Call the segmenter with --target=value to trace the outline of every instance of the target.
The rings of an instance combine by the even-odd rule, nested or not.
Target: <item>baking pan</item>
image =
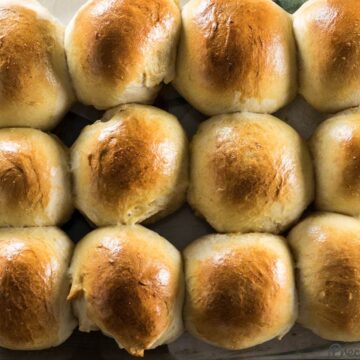
[[[163,346],[145,353],[144,360],[216,360],[239,359],[304,359],[331,358],[335,359],[346,358],[360,359],[360,343],[335,343],[323,340],[299,325],[295,325],[293,329],[280,340],[276,339],[256,347],[241,351],[229,351],[217,348],[206,344],[185,333],[175,342],[167,346]],[[132,359],[134,358],[118,348],[114,340],[103,335],[99,332],[93,332],[86,334],[75,331],[71,337],[61,346],[49,350],[20,352],[0,349],[0,360],[39,360],[102,359],[106,360],[119,359]],[[186,203],[180,210],[157,223],[149,227],[170,241],[180,250],[196,238],[214,231],[207,223],[194,215]],[[160,93],[154,105],[172,113],[177,116],[187,133],[190,140],[200,122],[207,118],[190,106],[185,100],[181,98],[171,86],[165,86]],[[302,98],[297,98],[293,103],[274,114],[294,127],[306,140],[317,126],[326,116],[315,111]],[[101,118],[102,112],[77,103],[53,131],[66,145],[71,146],[83,127]],[[66,25],[80,5],[86,0],[39,0]],[[92,229],[80,213],[75,212],[70,221],[62,227],[72,240],[76,243]],[[277,0],[279,4],[293,11],[305,0]]]

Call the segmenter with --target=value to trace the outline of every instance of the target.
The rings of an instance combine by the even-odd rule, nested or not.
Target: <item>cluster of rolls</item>
[[[307,144],[291,126],[269,114],[290,102],[296,94],[298,72],[300,94],[319,111],[332,112],[360,105],[360,3],[355,0],[309,0],[292,17],[270,0],[190,0],[181,11],[176,0],[91,0],[79,9],[66,30],[34,0],[0,0],[0,127],[0,174],[0,346],[12,349],[41,349],[62,344],[78,324],[81,331],[101,330],[133,355],[177,339],[185,328],[203,341],[229,349],[243,349],[286,334],[296,320],[327,340],[360,341],[360,185],[360,110],[348,110],[323,122]],[[220,233],[197,239],[181,253],[163,237],[137,224],[155,222],[178,209],[187,198],[192,208]],[[187,137],[175,116],[150,106],[163,83],[172,82],[181,95],[200,111],[214,117],[202,123],[192,141],[189,162]],[[70,151],[56,137],[32,128],[53,129],[77,97],[82,103],[108,110],[102,119],[84,129]],[[87,235],[75,246],[58,227],[70,218],[74,204],[93,225],[101,227]],[[317,212],[297,222],[314,199]],[[287,239],[279,235],[289,230]]]

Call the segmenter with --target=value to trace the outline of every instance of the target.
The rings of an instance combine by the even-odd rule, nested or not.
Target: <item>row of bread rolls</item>
[[[75,97],[72,89],[71,81],[80,102],[102,109],[108,109],[126,103],[152,103],[162,84],[173,81],[174,86],[194,107],[209,115],[241,111],[272,113],[291,101],[298,91],[295,36],[299,54],[299,91],[309,103],[321,111],[334,112],[360,104],[359,43],[360,6],[357,0],[309,0],[292,17],[270,0],[190,0],[182,10],[182,26],[180,9],[175,0],[118,0],[91,0],[80,8],[67,28],[64,41],[64,28],[35,0],[0,0],[0,126],[28,126],[46,129],[54,127],[69,108]]]
[[[184,317],[187,330],[199,338],[214,345],[234,350],[254,346],[275,337],[281,338],[288,332],[296,320],[304,326],[325,339],[351,342],[360,340],[360,267],[359,263],[360,249],[360,220],[340,214],[322,212],[314,214],[306,218],[290,231],[287,241],[293,256],[296,270],[294,279],[293,265],[288,246],[282,237],[262,233],[209,235],[198,240],[188,246],[184,251],[186,294]]]
[[[260,113],[273,113],[291,101],[298,91],[314,108],[322,112],[337,112],[360,104],[360,38],[360,4],[358,0],[308,0],[292,17],[270,0],[190,0],[182,10],[182,28],[174,84],[177,90],[196,108],[209,115],[240,111],[248,111]]]
[[[196,337],[211,344],[233,350],[244,349],[284,335],[290,330],[296,320],[323,338],[338,341],[360,341],[360,264],[360,221],[344,215],[328,213],[318,213],[309,217],[296,226],[289,234],[288,241],[296,262],[297,274],[295,282],[292,258],[284,237],[263,233],[209,235],[195,241],[184,250],[184,275],[181,255],[177,249],[158,234],[138,225],[101,228],[90,233],[78,243],[72,256],[73,244],[59,229],[51,227],[0,229],[0,347],[35,350],[59,345],[69,337],[77,324],[71,309],[71,303],[81,331],[101,330],[133,355],[142,356],[145,350],[169,343],[181,335],[184,321],[186,329]]]
[[[359,57],[360,7],[357,0],[309,0],[292,16],[270,0],[190,0],[182,10],[182,27],[180,19],[180,12],[173,0],[138,1],[121,1],[96,0],[88,2],[77,12],[67,30],[65,44],[70,72],[77,95],[82,102],[101,108],[113,107],[125,102],[152,102],[160,83],[172,81],[176,88],[195,108],[208,115],[240,111],[248,111],[260,113],[272,113],[291,101],[298,91],[297,76],[296,43],[298,48],[299,76],[299,91],[307,101],[320,111],[334,112],[360,104],[360,77],[357,70],[360,65]],[[175,54],[179,31],[180,39],[176,63]]]
[[[192,151],[189,202],[218,232],[263,231],[277,233],[284,230],[297,220],[313,198],[313,182],[311,161],[305,144],[295,130],[273,116],[244,113],[220,116],[204,122],[192,141]],[[125,105],[105,113],[104,119],[86,127],[73,146],[71,152],[71,170],[73,174],[75,205],[94,225],[131,224],[147,221],[154,221],[176,210],[184,202],[188,181],[188,167],[187,140],[183,130],[175,117],[161,110],[143,105]],[[40,226],[61,224],[69,218],[72,208],[71,184],[66,151],[58,140],[38,130],[30,129],[1,129],[0,134],[0,226]]]
[[[292,127],[271,115],[242,113],[217,116],[202,123],[191,143],[190,181],[188,181],[188,144],[185,133],[174,116],[154,107],[143,105],[124,105],[106,113],[103,119],[85,128],[71,149],[70,163],[67,149],[59,140],[38,130],[22,128],[0,129],[0,226],[42,226],[63,224],[70,216],[74,205],[96,226],[153,222],[173,212],[184,202],[189,182],[188,201],[198,214],[202,216],[219,232],[259,232],[280,233],[296,222],[314,197],[314,186],[312,156],[315,169],[316,206],[318,210],[338,212],[354,216],[360,216],[360,183],[358,178],[360,155],[360,112],[356,110],[347,111],[329,119],[320,125],[310,140],[310,155],[307,145]],[[74,179],[71,187],[71,171]]]
[[[73,258],[73,244],[61,230],[51,227],[0,229],[0,346],[11,349],[24,350],[37,350],[59,345],[69,337],[77,324],[73,312],[77,316],[80,330],[86,332],[99,329],[116,340],[119,345],[135,355],[142,355],[145,349],[152,348],[177,338],[182,332],[182,310],[184,290],[183,273],[180,253],[173,245],[157,234],[140,226],[130,226],[99,229],[89,234],[77,244]],[[73,305],[72,312],[70,299]]]
[[[142,105],[125,105],[106,113],[103,119],[85,128],[73,146],[71,152],[56,137],[35,129],[25,128],[14,128],[0,129],[0,226],[48,226],[62,224],[70,218],[73,208],[73,191],[77,208],[94,224],[100,226],[115,224],[132,224],[145,221],[154,221],[174,211],[184,202],[188,183],[188,143],[185,133],[178,121],[173,115],[153,107]],[[73,172],[73,186],[70,178]]]

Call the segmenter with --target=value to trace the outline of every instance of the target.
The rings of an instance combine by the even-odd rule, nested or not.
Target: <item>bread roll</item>
[[[0,127],[8,127],[21,126],[48,129],[53,128],[68,110],[74,100],[74,96],[68,73],[63,42],[64,28],[50,13],[37,2],[33,0],[1,0],[0,5]]]
[[[343,215],[327,213],[322,213],[310,216],[299,224],[290,232],[289,241],[294,253],[296,261],[300,307],[298,321],[304,326],[323,338],[334,341],[360,341],[360,224],[359,220]]]
[[[199,239],[188,246],[184,251],[186,290],[186,301],[184,313],[184,318],[187,330],[195,336],[211,344],[233,350],[244,349],[264,342],[276,337],[280,338],[288,332],[295,322],[297,311],[296,297],[291,257],[283,238],[274,235],[254,233],[248,234],[209,235]]]
[[[67,150],[63,144],[56,138],[34,129],[17,128],[19,129],[0,129],[0,226],[46,226],[64,223],[70,216],[73,209]]]
[[[180,253],[172,245],[159,235],[139,225],[132,226],[108,227],[96,230],[89,234],[77,245],[70,270],[73,281],[69,298],[73,300],[75,312],[79,319],[80,330],[87,332],[100,329],[103,333],[115,339],[119,346],[135,356],[143,356],[144,351],[175,340],[182,332],[183,275]]]
[[[296,55],[290,15],[270,0],[191,0],[184,7],[182,13],[183,24],[177,60],[176,77],[173,84],[182,96],[203,114],[212,115],[240,111],[247,111],[271,114],[292,100],[297,92],[296,75]]]
[[[300,70],[299,74],[300,82],[300,92],[310,104],[318,110],[324,112],[334,112],[351,107],[360,105],[360,44],[359,40],[360,26],[360,2],[356,0],[308,0],[294,15],[294,29],[299,51]]]
[[[66,299],[70,286],[69,278],[67,273],[73,246],[71,242],[63,232],[56,228],[50,227],[39,228],[11,229],[0,229],[0,347],[17,350],[38,350],[56,346],[64,342],[71,334],[76,325],[76,321],[73,317],[70,304]]]
[[[323,122],[319,127],[311,138],[310,147],[313,156],[315,168],[317,189],[316,192],[316,205],[318,209],[342,213],[354,216],[360,216],[360,114],[359,110],[351,110],[338,115]]]
[[[69,25],[66,32],[65,44],[70,72],[77,95],[80,101],[88,105],[93,105],[100,109],[107,109],[122,104],[134,102],[139,103],[152,103],[163,82],[168,83],[174,78],[174,71],[176,50],[181,20],[180,11],[176,0],[91,0],[81,7]]]
[[[295,130],[275,117],[248,113],[217,116],[201,124],[197,133],[193,139],[191,147],[192,151],[190,185],[188,200],[194,209],[200,214],[219,232],[263,232],[278,233],[284,230],[298,218],[313,198],[313,177],[311,161],[305,144]]]
[[[142,105],[126,105],[107,112],[102,120],[84,129],[72,148],[72,168],[74,176],[76,203],[79,210],[84,213],[91,222],[99,226],[115,224],[134,224],[150,218],[154,221],[174,211],[183,203],[187,186],[187,142],[185,134],[177,120],[174,116],[159,109]]]

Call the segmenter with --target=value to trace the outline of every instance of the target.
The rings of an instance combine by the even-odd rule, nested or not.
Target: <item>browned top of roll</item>
[[[317,213],[309,217],[299,224],[290,232],[289,241],[293,249],[299,271],[300,313],[299,319],[306,327],[310,327],[319,335],[327,339],[343,341],[354,341],[359,338],[360,329],[359,325],[360,313],[360,239],[359,235],[360,223],[357,219],[334,213]]]
[[[351,131],[351,135],[346,137],[342,143],[343,151],[341,155],[344,168],[342,186],[344,193],[349,196],[353,196],[360,197],[360,176],[359,178],[360,170],[360,127]]]
[[[272,153],[278,144],[273,139],[269,137],[262,124],[252,123],[236,124],[234,121],[234,126],[229,136],[220,136],[221,128],[216,137],[216,150],[210,159],[210,168],[214,175],[215,187],[219,190],[223,200],[229,202],[234,205],[240,205],[245,207],[254,206],[254,200],[266,203],[270,200],[273,201],[280,201],[287,196],[287,182],[289,169],[286,166],[288,161],[282,161],[281,157],[277,157]],[[291,166],[291,162],[287,165]]]
[[[53,281],[51,268],[49,268],[51,261],[51,257],[45,246],[32,245],[26,244],[20,241],[10,241],[6,244],[2,243],[0,249],[0,309],[0,337],[4,339],[6,343],[11,344],[15,341],[21,344],[31,344],[36,343],[39,339],[43,339],[46,333],[50,337],[57,336],[58,330],[57,320],[54,315],[54,312],[49,303],[52,297],[52,285]]]
[[[196,56],[203,64],[201,68],[204,82],[208,82],[214,87],[238,90],[241,83],[242,96],[257,97],[262,86],[270,81],[275,74],[282,70],[276,63],[276,57],[273,50],[282,45],[283,37],[283,24],[278,20],[287,15],[269,0],[206,0],[199,2],[193,12],[193,25],[196,32],[191,33],[193,37],[192,41],[198,50]]]
[[[137,75],[136,68],[139,64],[139,59],[143,59],[146,49],[150,42],[155,40],[164,30],[172,26],[178,16],[178,8],[174,1],[164,0],[102,0],[89,3],[84,11],[79,12],[74,25],[80,30],[73,33],[73,46],[76,47],[80,63],[84,64],[86,70],[91,74],[102,77],[110,81],[128,83]]]
[[[41,173],[43,171],[42,167],[32,155],[31,152],[23,151],[18,151],[14,152],[10,151],[0,151],[0,196],[6,207],[12,207],[19,208],[20,204],[24,209],[37,208],[37,207],[44,208],[47,206],[50,188],[49,179],[43,176]]]
[[[329,327],[333,327],[339,331],[343,330],[350,333],[356,328],[360,318],[359,310],[360,302],[360,280],[359,273],[360,267],[358,262],[360,258],[360,245],[355,246],[352,244],[353,234],[349,234],[348,239],[346,239],[347,234],[341,233],[329,235],[335,239],[340,236],[347,240],[341,244],[337,243],[331,244],[331,240],[321,244],[319,239],[317,257],[314,262],[313,266],[317,267],[316,276],[317,278],[315,286],[320,291],[318,301],[314,301],[314,306],[313,310]]]
[[[91,260],[85,267],[84,271],[86,275],[84,286],[90,311],[95,316],[106,331],[110,334],[133,355],[143,355],[144,349],[148,348],[161,334],[168,325],[170,305],[173,301],[174,278],[171,274],[173,268],[156,255],[156,249],[151,256],[135,245],[120,243],[114,246],[105,239],[100,242],[92,253]]]
[[[128,115],[120,122],[111,127],[111,131],[107,131],[96,144],[88,158],[93,181],[92,185],[101,200],[116,205],[119,198],[124,198],[128,195],[137,193],[137,190],[143,191],[148,187],[152,187],[168,174],[166,170],[168,164],[166,159],[163,155],[163,148],[161,145],[166,137],[164,130],[157,122],[145,121],[135,115]]]
[[[224,336],[238,338],[242,334],[248,338],[260,328],[269,326],[274,319],[272,311],[273,302],[275,301],[279,287],[277,282],[276,257],[272,252],[254,248],[250,248],[245,250],[235,251],[219,259],[211,258],[203,262],[194,276],[198,279],[198,288],[196,298],[193,302],[198,309],[194,314],[197,318],[195,319],[197,331],[211,341],[219,341],[219,337]]]
[[[43,209],[48,205],[51,187],[51,180],[48,175],[50,170],[46,161],[44,162],[44,156],[42,147],[38,149],[33,145],[38,141],[49,141],[48,136],[35,130],[27,129],[11,129],[0,132],[0,139],[2,142],[0,148],[0,201],[3,206],[8,209],[14,208],[14,210],[21,208],[24,211]],[[37,135],[37,140],[34,139]]]
[[[296,16],[297,21],[301,22],[303,18],[307,23],[308,39],[309,43],[317,53],[316,61],[315,65],[319,68],[313,70],[320,71],[322,81],[328,86],[332,88],[336,87],[338,92],[338,86],[342,85],[348,88],[354,81],[358,82],[358,74],[360,70],[360,48],[359,44],[360,36],[360,2],[356,0],[317,0],[307,4],[304,9],[299,11]]]
[[[360,197],[360,116],[357,107],[338,114],[321,123],[312,136],[310,143],[314,159],[320,186],[323,196],[331,195],[340,198],[354,199]],[[327,174],[330,169],[334,172],[336,180],[334,182],[334,176],[330,179]],[[335,186],[329,191],[327,183]],[[339,210],[335,212],[342,213]],[[325,179],[326,185],[323,184]]]
[[[21,100],[25,97],[29,86],[33,93],[38,87],[38,91],[42,93],[42,86],[50,81],[46,78],[47,67],[51,66],[51,55],[57,45],[54,38],[55,26],[51,21],[41,17],[32,9],[18,5],[4,6],[0,5],[0,76],[1,87],[0,91],[2,100],[11,101]]]

